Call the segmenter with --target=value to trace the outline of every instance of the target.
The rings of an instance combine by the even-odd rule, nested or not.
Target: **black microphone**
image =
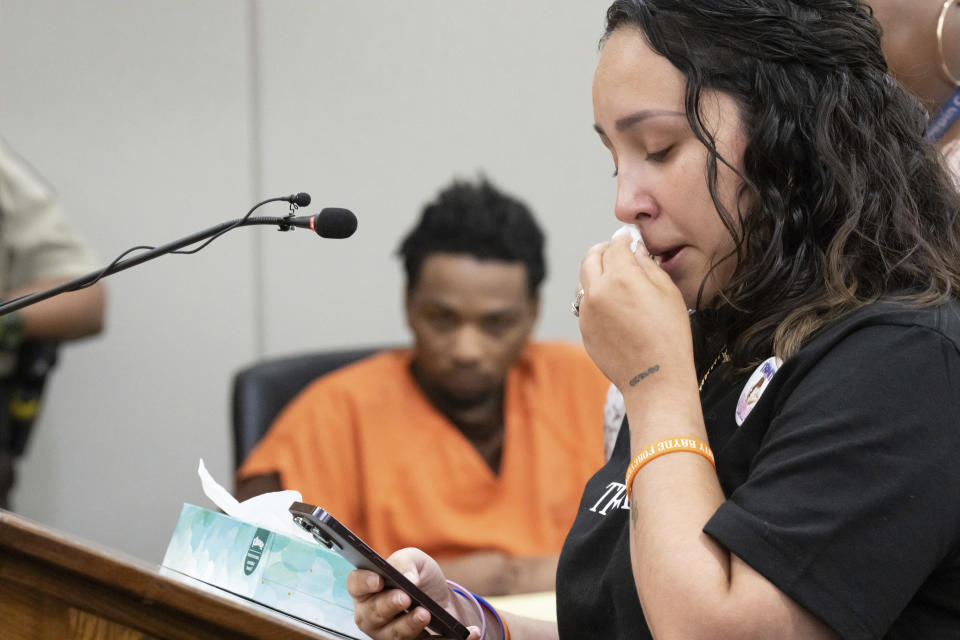
[[[125,251],[106,267],[47,290],[25,295],[0,304],[0,316],[69,291],[74,291],[88,287],[103,278],[160,256],[171,253],[184,254],[196,253],[222,234],[241,226],[262,225],[278,225],[281,230],[288,231],[295,226],[312,229],[322,238],[339,239],[350,237],[357,229],[357,218],[351,211],[341,208],[325,208],[318,215],[296,217],[289,215],[285,217],[250,217],[254,210],[269,202],[286,201],[299,207],[309,205],[310,195],[302,192],[288,197],[271,198],[254,205],[243,218],[226,222],[158,247],[140,246]],[[192,250],[180,250],[202,240],[206,241]],[[129,253],[140,250],[144,252],[129,258],[125,258]]]
[[[308,206],[311,202],[311,196],[303,191],[302,192],[285,197],[278,198],[278,200],[288,202],[302,208]]]
[[[341,239],[349,237],[356,231],[358,224],[356,216],[349,209],[331,207],[322,209],[318,214],[311,216],[288,217],[282,220],[281,227],[286,226],[311,229],[322,237],[332,239]]]

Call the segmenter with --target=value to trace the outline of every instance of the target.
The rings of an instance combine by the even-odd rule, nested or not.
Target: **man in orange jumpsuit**
[[[456,182],[425,207],[421,219],[399,247],[407,273],[406,318],[414,339],[411,349],[387,351],[317,379],[286,408],[238,472],[238,493],[241,498],[279,487],[299,490],[306,501],[324,507],[384,556],[404,546],[418,546],[439,559],[448,577],[479,593],[497,594],[553,590],[557,557],[576,510],[584,483],[603,464],[602,425],[604,400],[609,384],[579,345],[529,341],[539,310],[539,286],[544,277],[543,235],[526,206],[483,181],[478,184]]]

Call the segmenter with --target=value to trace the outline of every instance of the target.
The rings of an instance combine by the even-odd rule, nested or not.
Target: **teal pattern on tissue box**
[[[294,539],[191,504],[185,504],[162,562],[164,566],[215,586],[274,608],[316,625],[358,638],[367,638],[354,624],[352,600],[346,590],[346,576],[354,567],[337,554],[318,545]]]

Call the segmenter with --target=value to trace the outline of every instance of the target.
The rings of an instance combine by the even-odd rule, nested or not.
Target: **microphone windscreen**
[[[291,197],[290,201],[299,207],[305,207],[309,205],[311,201],[311,196],[304,192],[300,192]]]
[[[331,207],[322,209],[316,218],[316,233],[324,238],[339,239],[350,237],[357,230],[357,217],[348,209]]]

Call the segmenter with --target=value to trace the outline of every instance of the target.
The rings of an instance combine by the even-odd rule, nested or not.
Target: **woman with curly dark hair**
[[[459,618],[478,627],[486,638],[946,638],[960,631],[960,279],[960,199],[935,147],[925,139],[926,113],[887,73],[877,24],[860,0],[619,0],[610,7],[593,89],[595,130],[612,155],[617,177],[616,218],[639,229],[644,243],[632,251],[627,235],[591,248],[583,261],[576,305],[585,346],[601,370],[623,393],[627,416],[609,462],[590,480],[561,556],[557,579],[557,625],[502,615],[449,590],[434,562],[414,549],[394,554],[393,562]],[[398,590],[385,593],[376,575],[358,570],[347,580],[361,628],[376,638],[418,637],[430,617]]]

